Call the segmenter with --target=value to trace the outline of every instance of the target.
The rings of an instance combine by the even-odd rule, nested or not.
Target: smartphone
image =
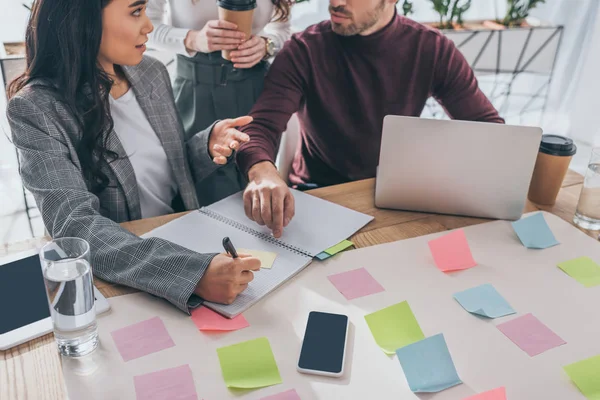
[[[312,311],[309,315],[306,329],[298,363],[297,370],[302,373],[321,375],[326,376],[339,377],[343,375],[344,371],[345,358],[349,325],[349,321],[347,315],[334,314]]]

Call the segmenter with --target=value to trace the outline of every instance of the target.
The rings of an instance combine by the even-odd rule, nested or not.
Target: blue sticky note
[[[458,375],[445,341],[443,334],[438,334],[395,350],[409,385],[412,392],[438,392],[462,383]]]
[[[549,227],[542,213],[537,213],[529,217],[513,222],[512,225],[517,235],[524,246],[533,249],[543,249],[554,246],[559,244]]]
[[[322,261],[323,260],[327,259],[327,258],[331,257],[331,255],[325,252],[322,252],[318,254],[317,253],[316,258],[317,258]]]
[[[516,312],[501,295],[496,290],[491,284],[484,284],[458,293],[453,296],[460,304],[468,312],[489,318],[496,318],[513,314]]]

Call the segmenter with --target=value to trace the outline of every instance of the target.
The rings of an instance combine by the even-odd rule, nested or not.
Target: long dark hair
[[[297,1],[293,0],[271,0],[275,8],[275,12],[273,20],[275,22],[283,21],[284,22],[289,20],[290,16],[290,12],[291,6]]]
[[[77,150],[84,174],[91,183],[90,189],[96,193],[108,187],[108,177],[101,170],[102,165],[108,163],[117,158],[117,154],[107,149],[108,133],[112,131],[114,125],[110,114],[109,95],[113,82],[100,66],[97,60],[102,34],[102,9],[112,0],[35,0],[26,32],[26,71],[9,85],[8,94],[9,99],[34,80],[41,78],[52,83],[52,89],[58,95],[58,99],[67,106],[79,125],[81,134]]]

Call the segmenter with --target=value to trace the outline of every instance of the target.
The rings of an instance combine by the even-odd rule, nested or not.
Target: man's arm
[[[303,100],[310,74],[307,59],[306,51],[296,37],[292,37],[276,57],[265,79],[263,91],[250,113],[254,121],[241,130],[250,136],[250,142],[242,145],[237,153],[237,162],[242,173],[247,176],[250,169],[254,164],[263,161],[275,162],[281,137],[292,115],[298,111]]]
[[[461,120],[500,123],[505,123],[486,96],[479,88],[478,83],[473,71],[462,54],[456,47],[452,41],[443,35],[439,39],[435,63],[434,80],[432,90],[433,95],[445,109],[451,118]]]
[[[246,215],[251,219],[262,225],[266,225],[272,230],[275,237],[280,237],[283,229],[290,222],[294,215],[294,199],[286,184],[279,175],[274,165],[282,134],[293,114],[298,111],[303,101],[310,77],[310,72],[307,52],[298,37],[293,37],[284,47],[275,59],[266,77],[263,92],[249,115],[253,117],[253,122],[241,130],[250,136],[250,141],[242,145],[237,153],[237,162],[241,172],[248,177],[249,184],[244,193],[244,204]]]

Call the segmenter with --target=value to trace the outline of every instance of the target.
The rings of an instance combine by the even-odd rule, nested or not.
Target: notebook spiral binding
[[[223,216],[220,214],[207,209],[199,209],[198,211],[205,215],[250,234],[277,246],[284,248],[294,253],[299,255],[308,257],[312,258],[315,257],[308,252],[300,248],[293,246],[287,244],[269,235],[259,232],[240,223]]]

